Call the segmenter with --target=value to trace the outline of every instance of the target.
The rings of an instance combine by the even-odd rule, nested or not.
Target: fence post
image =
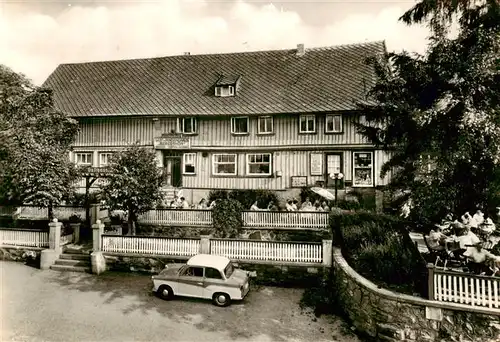
[[[100,252],[101,250],[102,244],[101,237],[104,232],[104,224],[102,224],[100,220],[97,220],[95,224],[92,225],[93,237],[93,251],[96,252]]]
[[[55,218],[49,224],[49,249],[42,250],[40,260],[40,269],[44,270],[49,269],[59,257],[59,255],[63,252],[60,244],[61,230],[62,223]]]
[[[331,266],[332,264],[332,240],[322,240],[322,262],[323,266]]]
[[[102,224],[100,220],[97,220],[95,224],[92,225],[93,237],[93,250],[90,256],[91,258],[91,265],[92,273],[96,274],[100,274],[106,271],[106,260],[102,252],[102,235],[104,232],[104,224]]]
[[[58,222],[58,218],[54,218],[52,222],[49,223],[49,249],[53,250],[57,250],[61,248],[60,242],[62,222]]]
[[[200,238],[201,238],[200,242],[200,246],[199,253],[202,254],[210,254],[210,235],[201,235]]]
[[[435,268],[434,264],[430,263],[427,264],[428,274],[428,294],[429,300],[435,300],[434,295],[434,268]]]

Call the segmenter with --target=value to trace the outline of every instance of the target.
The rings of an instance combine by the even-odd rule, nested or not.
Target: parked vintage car
[[[211,299],[215,305],[222,306],[229,306],[232,300],[241,300],[246,296],[249,291],[249,272],[236,268],[228,257],[205,254],[199,254],[190,258],[186,264],[167,264],[163,270],[157,275],[152,276],[153,286],[153,291],[162,299],[168,300],[176,296],[182,296]]]

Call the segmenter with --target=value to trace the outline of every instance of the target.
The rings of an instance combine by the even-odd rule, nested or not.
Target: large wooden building
[[[346,187],[372,188],[387,185],[388,179],[379,178],[381,165],[387,160],[387,155],[370,144],[357,132],[352,123],[364,119],[356,104],[364,100],[375,81],[374,69],[365,62],[368,57],[385,54],[385,42],[371,42],[358,44],[306,49],[300,43],[296,49],[222,54],[185,55],[145,59],[110,61],[59,65],[43,85],[53,89],[56,107],[79,121],[81,129],[70,157],[77,163],[98,167],[105,166],[111,153],[135,142],[156,150],[159,164],[169,173],[168,184],[171,189],[182,189],[188,200],[197,201],[212,189],[265,189],[289,192],[306,185],[334,186],[328,174],[342,172]]]

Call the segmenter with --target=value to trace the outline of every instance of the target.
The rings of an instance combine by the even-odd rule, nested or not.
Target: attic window
[[[223,97],[234,96],[236,95],[237,84],[238,84],[240,80],[240,76],[230,75],[226,76],[220,76],[215,86],[215,96],[219,97]]]
[[[234,86],[216,86],[215,91],[215,96],[222,97],[230,96],[234,96]]]

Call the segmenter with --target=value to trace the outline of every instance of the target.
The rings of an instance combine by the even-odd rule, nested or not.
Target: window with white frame
[[[325,132],[328,133],[337,133],[342,132],[342,115],[326,115],[325,122]]]
[[[247,175],[271,175],[272,171],[271,162],[271,153],[260,153],[258,154],[247,154]]]
[[[249,118],[247,117],[232,117],[231,120],[231,133],[234,134],[245,134],[249,133]]]
[[[113,154],[114,153],[108,152],[101,152],[103,153],[99,153],[99,166],[106,166],[108,165]]]
[[[224,86],[216,86],[215,89],[215,96],[220,97],[234,96],[235,94],[235,90],[234,92],[235,87],[232,85],[226,85]]]
[[[213,154],[213,175],[236,175],[237,169],[236,160],[237,162],[236,154]]]
[[[302,133],[315,133],[316,129],[315,124],[316,126],[316,119],[315,115],[301,115],[299,121],[299,132]]]
[[[75,153],[75,161],[77,165],[90,165],[90,167],[93,163],[93,153],[89,152],[77,152],[79,153]]]
[[[194,117],[187,117],[185,118],[178,118],[178,131],[179,133],[188,134],[193,134],[197,133],[197,119]]]
[[[370,187],[374,185],[373,175],[374,173],[373,152],[353,152],[353,186],[366,187]]]
[[[186,174],[195,174],[196,154],[197,153],[184,153],[183,156],[183,173]]]
[[[273,133],[273,117],[271,116],[262,116],[258,117],[258,133],[261,134],[269,134]]]

